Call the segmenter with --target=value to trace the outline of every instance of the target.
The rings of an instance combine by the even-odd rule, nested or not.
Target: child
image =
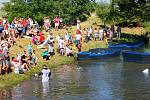
[[[28,51],[28,55],[31,56],[32,54],[32,47],[31,42],[27,47]]]
[[[38,44],[38,40],[36,36],[34,34],[32,38],[32,43],[36,45]]]
[[[35,67],[37,63],[37,56],[35,54],[35,50],[33,50],[32,59],[32,63],[34,66]]]
[[[49,60],[49,53],[47,49],[46,51],[42,52],[42,55],[43,59]]]
[[[50,56],[52,57],[54,54],[54,50],[53,43],[49,42],[48,45],[48,51]]]

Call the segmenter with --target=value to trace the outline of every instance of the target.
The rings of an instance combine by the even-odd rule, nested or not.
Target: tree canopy
[[[67,21],[67,20],[71,20],[75,19],[79,17],[81,20],[85,20],[86,18],[90,13],[93,8],[91,0],[11,0],[9,3],[5,4],[4,9],[7,13],[8,17],[9,16],[10,21],[11,20],[15,17],[27,17],[29,16],[33,18],[33,19],[39,21],[37,22],[42,22],[42,18],[46,16],[49,16],[50,18],[54,18],[55,16],[60,15],[63,19]]]
[[[149,0],[112,0],[112,1],[110,5],[102,5],[98,4],[98,8],[97,13],[100,18],[104,21],[110,21],[114,22],[115,21],[117,23],[125,23],[129,25],[133,25],[135,23],[142,23],[148,21],[150,21],[150,4]]]

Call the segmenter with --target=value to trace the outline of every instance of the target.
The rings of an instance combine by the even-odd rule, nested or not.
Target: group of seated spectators
[[[20,56],[20,60],[18,60],[16,60],[16,58],[12,57],[12,61],[10,57],[10,52],[9,52],[12,46],[15,45],[19,45],[15,43],[17,42],[16,41],[17,37],[21,38],[22,37],[25,35],[27,35],[31,36],[39,32],[38,31],[39,26],[36,22],[34,23],[32,19],[30,17],[26,18],[14,18],[14,19],[10,24],[7,17],[5,17],[0,19],[0,52],[1,50],[0,55],[1,56],[0,59],[2,67],[1,65],[0,70],[0,74],[8,73],[12,71],[15,71],[17,67],[15,66],[20,66],[19,68],[19,72],[21,68],[23,73],[25,71],[24,69],[30,70],[29,69],[29,62],[28,64],[29,58],[31,58],[31,54],[30,57],[26,55],[24,54],[22,54],[22,55],[17,55],[17,59],[19,58],[19,56]],[[32,57],[34,55],[34,51],[33,53]],[[18,61],[18,65],[17,63],[16,61]],[[32,32],[29,31],[33,30],[32,31]],[[25,51],[23,52],[25,53]]]
[[[29,50],[27,55],[26,51],[22,52],[24,53],[20,55],[21,54],[17,54],[16,58],[14,57],[12,57],[11,64],[12,65],[10,65],[13,72],[16,73],[24,73],[26,71],[30,70],[31,67],[35,67],[35,66],[37,63],[37,56],[35,54],[35,50],[31,51],[29,53]]]
[[[55,41],[57,45],[57,51],[62,57],[62,55],[69,56],[69,57],[74,55],[73,54],[73,53],[71,45],[67,42],[69,41],[64,40],[63,37],[62,35],[61,37],[60,32],[57,37],[56,35],[56,42],[52,33],[49,34],[47,40],[48,38],[47,42],[48,48],[42,53],[43,59],[49,60],[49,57],[53,57],[53,55],[55,55],[54,45]]]
[[[2,63],[0,70],[0,74],[6,74],[10,72],[19,73],[24,73],[25,71],[30,70],[31,65],[33,65],[33,67],[36,65],[37,61],[37,56],[35,54],[35,50],[32,50],[32,46],[33,45],[29,44],[27,50],[28,50],[28,54],[25,49],[23,52],[23,53],[20,54],[18,53],[15,58],[14,56],[12,57],[10,57],[10,54],[9,49],[12,47],[9,47],[9,42],[7,41],[4,42],[1,42],[0,57],[1,65]]]

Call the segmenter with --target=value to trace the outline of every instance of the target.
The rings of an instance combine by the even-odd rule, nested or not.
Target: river
[[[145,64],[129,63],[125,63],[121,61],[123,60],[115,60],[120,58],[115,58],[117,59],[113,59],[99,62],[80,62],[76,65],[69,66],[65,65],[60,68],[54,69],[52,71],[52,76],[49,83],[42,83],[40,78],[31,77],[29,80],[22,83],[12,88],[9,88],[5,90],[1,90],[0,95],[0,100],[149,100],[150,96],[150,80],[149,76],[143,74],[142,71],[143,70],[149,67],[150,66]]]

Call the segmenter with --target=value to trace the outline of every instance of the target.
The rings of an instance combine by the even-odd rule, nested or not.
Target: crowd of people
[[[7,17],[2,18],[4,19],[0,19],[0,39],[1,37],[0,54],[1,55],[0,60],[2,65],[0,69],[0,74],[6,74],[10,72],[10,70],[14,72],[15,73],[23,73],[31,68],[36,66],[38,59],[36,55],[35,50],[33,50],[32,45],[36,45],[40,47],[40,48],[47,47],[45,51],[42,54],[43,59],[50,60],[50,57],[54,57],[52,56],[56,54],[54,53],[59,53],[61,57],[62,55],[70,57],[75,55],[73,55],[74,51],[74,48],[78,48],[77,49],[79,53],[81,50],[83,40],[86,43],[93,40],[94,41],[98,41],[96,40],[103,41],[109,38],[111,41],[115,33],[114,25],[113,25],[109,28],[99,28],[99,29],[91,27],[81,29],[80,21],[78,17],[77,22],[77,29],[75,33],[76,34],[70,33],[68,28],[66,28],[64,33],[59,33],[54,35],[54,34],[51,30],[51,22],[48,16],[43,19],[44,24],[44,28],[48,34],[47,39],[45,33],[41,31],[39,24],[35,21],[33,21],[31,17],[25,18],[14,18],[14,20],[10,24]],[[15,39],[25,37],[23,36],[27,36],[31,38],[30,42],[26,49],[24,48],[23,52],[19,54],[18,52],[15,57],[11,57],[10,59],[10,54],[9,49],[14,46],[12,45],[17,45]],[[55,25],[55,32],[59,30],[62,24],[62,20],[58,15],[53,21]],[[117,38],[120,38],[121,29],[118,25],[117,28]],[[57,44],[57,50],[55,50],[54,45]]]
[[[1,54],[0,52],[1,58],[1,65],[2,65],[0,69],[0,73],[3,74],[8,73],[12,71],[14,71],[16,73],[24,73],[27,69],[28,71],[31,64],[31,62],[34,66],[36,62],[36,59],[34,62],[35,56],[35,52],[33,49],[31,54],[31,51],[30,54],[28,49],[28,54],[26,53],[27,51],[25,50],[21,53],[16,54],[16,57],[11,57],[10,59],[10,49],[15,45],[19,45],[15,43],[17,38],[21,38],[26,35],[31,36],[37,35],[37,34],[39,31],[39,24],[38,26],[37,22],[33,22],[33,21],[30,17],[28,18],[14,18],[14,20],[10,24],[7,17],[2,18],[4,19],[0,19],[0,35],[1,43],[0,48]]]

